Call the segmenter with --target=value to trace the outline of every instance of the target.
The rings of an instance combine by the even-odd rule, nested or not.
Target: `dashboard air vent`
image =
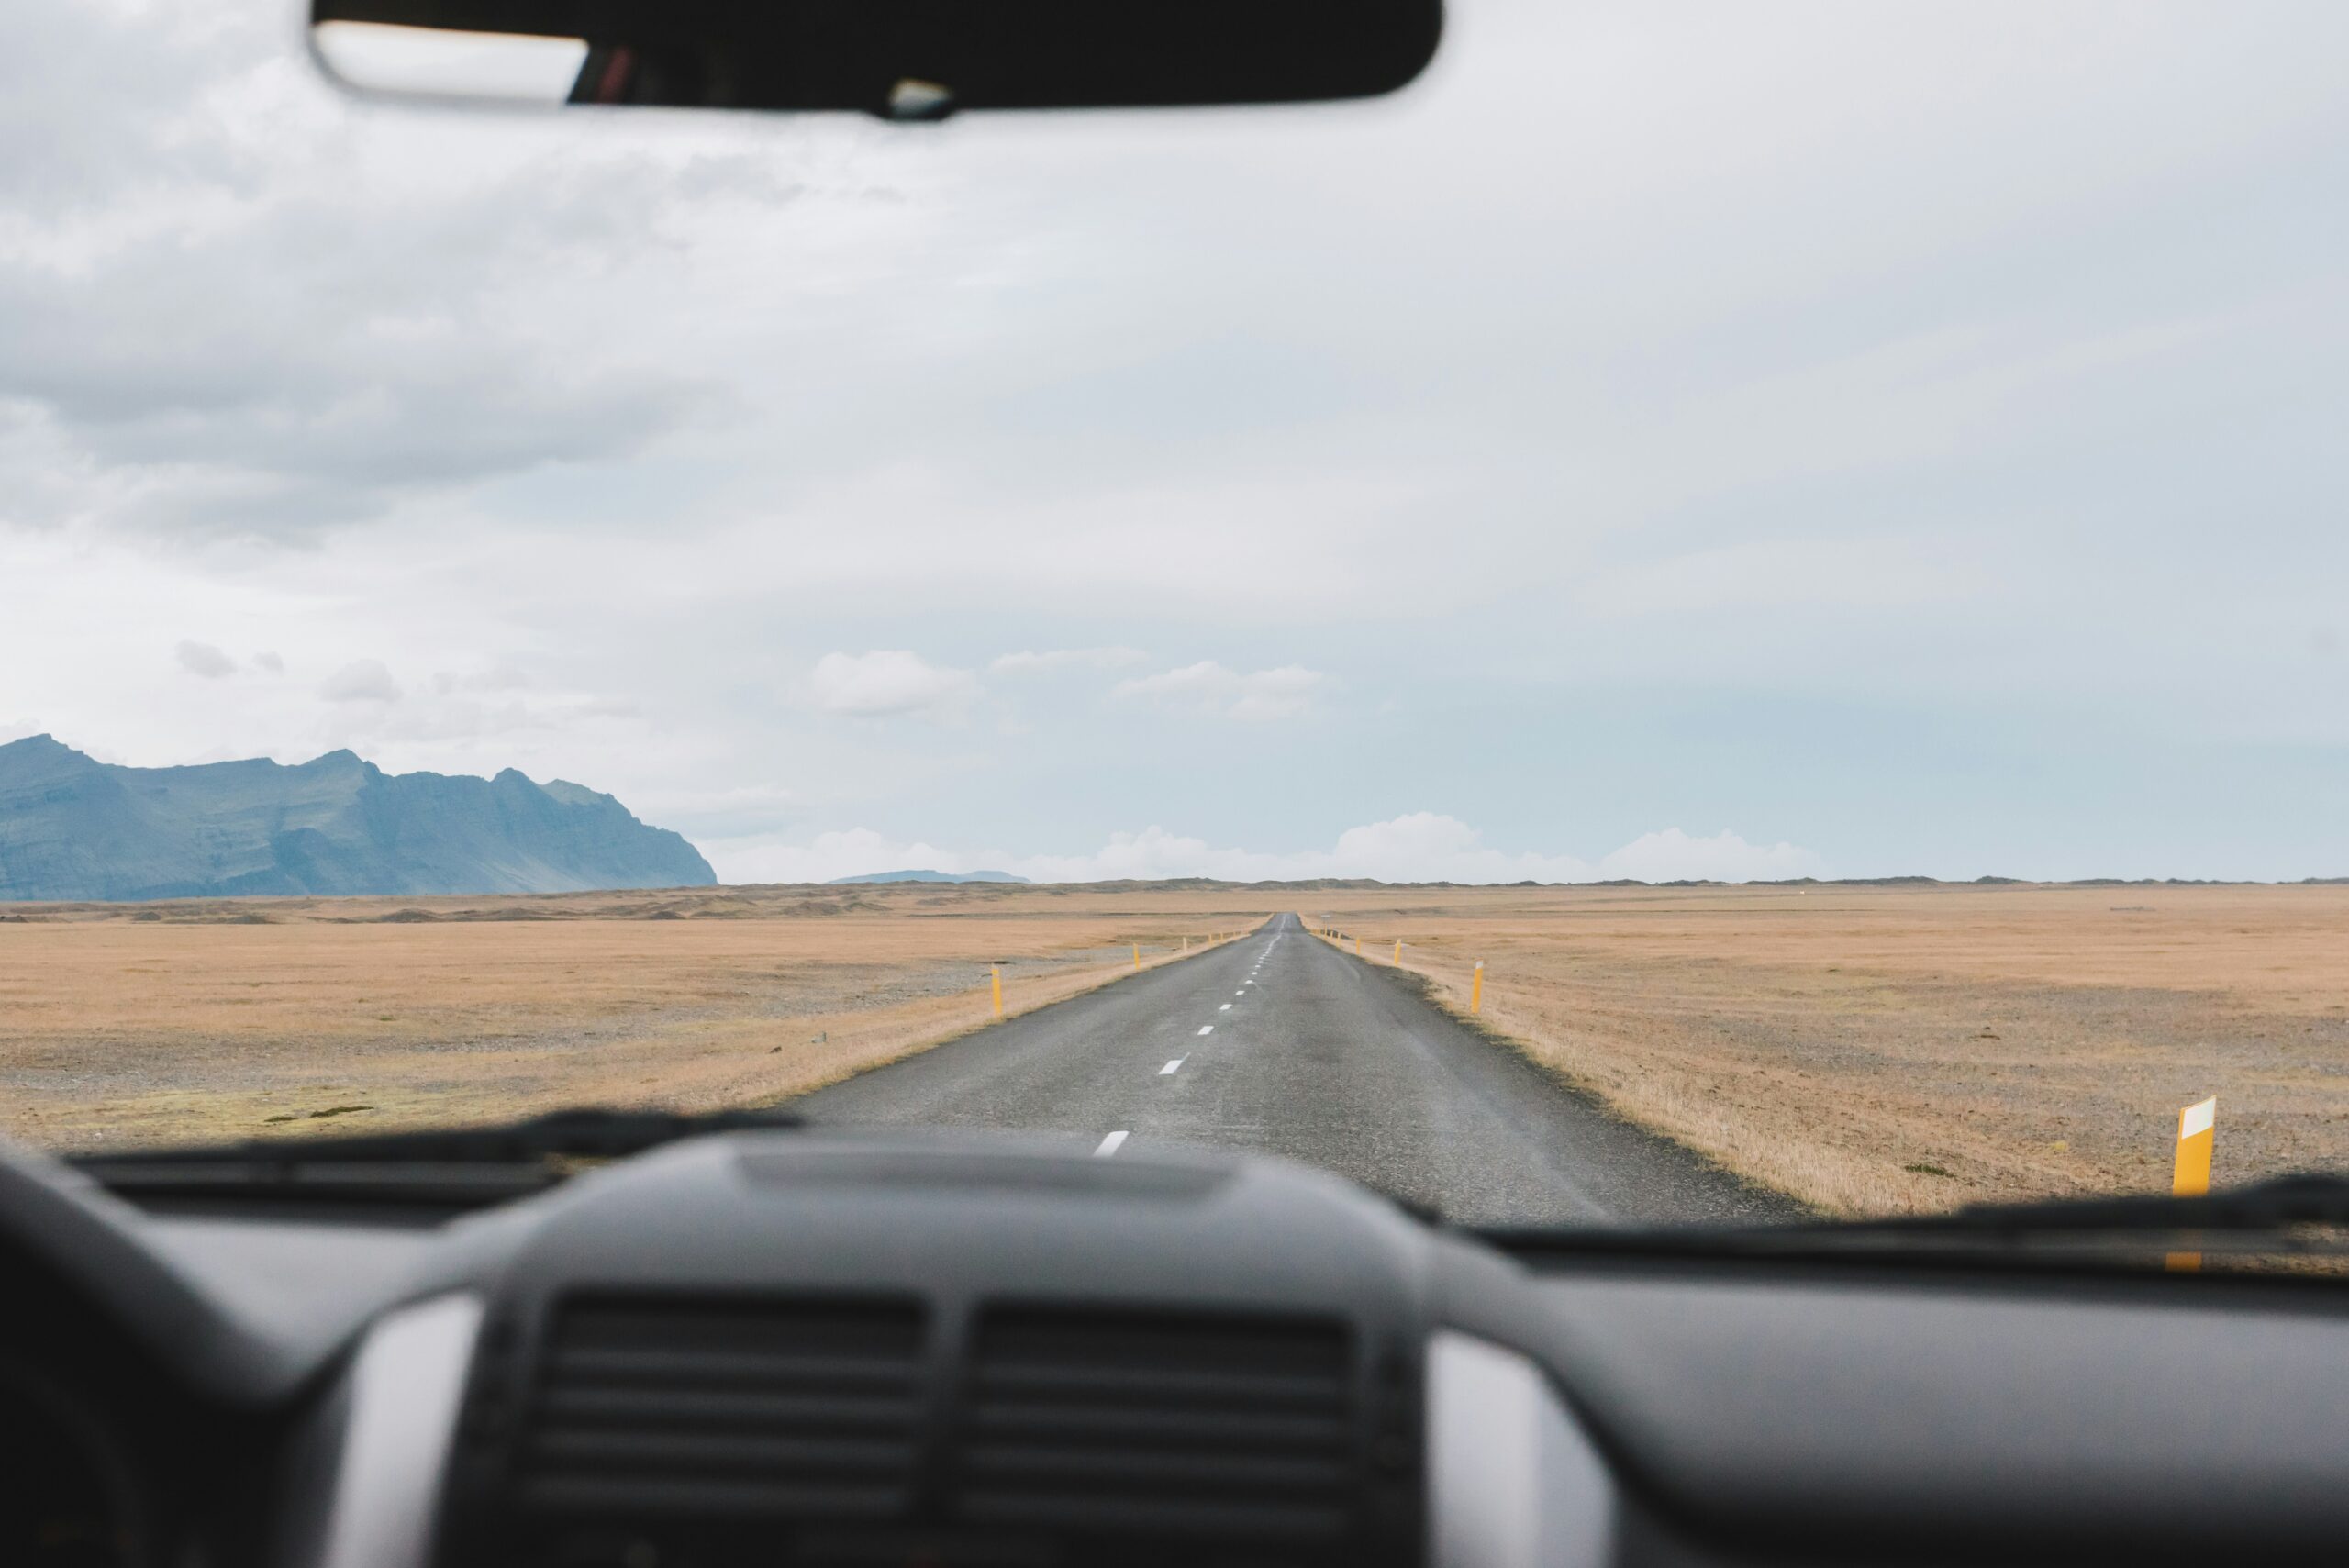
[[[922,1409],[923,1313],[907,1301],[751,1301],[591,1299],[566,1304],[554,1318],[518,1457],[518,1499],[528,1510],[573,1517],[714,1519],[804,1518],[880,1519],[902,1517],[912,1504]]]
[[[981,1318],[972,1350],[963,1435],[955,1458],[954,1509],[965,1524],[1030,1528],[1101,1540],[1246,1543],[1282,1557],[1319,1558],[1341,1548],[1355,1535],[1363,1494],[1350,1337],[1338,1321],[996,1308]]]

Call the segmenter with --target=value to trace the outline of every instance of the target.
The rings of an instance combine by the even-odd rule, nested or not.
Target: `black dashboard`
[[[2349,1325],[2336,1287],[2191,1277],[2087,1277],[1550,1251],[1530,1262],[1318,1173],[1250,1157],[1133,1150],[1108,1160],[1050,1140],[816,1129],[703,1136],[582,1174],[543,1194],[432,1226],[149,1213],[28,1154],[0,1165],[0,1242],[8,1263],[0,1549],[8,1562],[350,1568],[731,1568],[737,1564],[1515,1564],[2336,1560],[2349,1533]]]

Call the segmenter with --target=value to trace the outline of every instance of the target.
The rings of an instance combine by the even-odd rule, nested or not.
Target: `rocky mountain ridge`
[[[0,901],[129,900],[243,895],[536,893],[714,884],[712,867],[682,835],[643,824],[613,797],[560,779],[542,785],[510,768],[491,778],[429,773],[390,774],[345,749],[292,766],[263,758],[176,767],[138,768],[104,763],[44,734],[0,745]]]

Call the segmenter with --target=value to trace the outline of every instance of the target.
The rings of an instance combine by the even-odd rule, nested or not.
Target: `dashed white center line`
[[[1214,1027],[1213,1025],[1207,1025],[1201,1027],[1197,1031],[1198,1036],[1205,1036],[1210,1034]]]
[[[1232,1004],[1227,1003],[1219,1006],[1219,1010],[1230,1010]]]
[[[1245,993],[1245,986],[1234,992],[1236,996],[1242,996]]]
[[[1097,1157],[1104,1157],[1113,1155],[1129,1136],[1128,1130],[1117,1130],[1108,1134],[1097,1148],[1094,1152]]]
[[[1159,1075],[1171,1075],[1177,1071],[1186,1058],[1179,1058],[1169,1061],[1160,1071]]]

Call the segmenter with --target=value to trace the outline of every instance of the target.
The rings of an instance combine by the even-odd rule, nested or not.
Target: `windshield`
[[[1300,1160],[1464,1219],[1565,1225],[1739,1224],[2240,1182],[2349,1164],[2349,535],[2335,517],[2349,469],[2349,99],[2339,90],[2349,12],[2332,5],[1768,6],[1459,0],[1428,73],[1389,99],[1286,108],[967,116],[928,126],[829,116],[428,109],[357,99],[323,79],[281,4],[49,6],[0,26],[0,1131],[60,1153],[506,1121],[562,1107],[796,1107],[817,1122],[1036,1130],[1112,1159],[1179,1141]]]

